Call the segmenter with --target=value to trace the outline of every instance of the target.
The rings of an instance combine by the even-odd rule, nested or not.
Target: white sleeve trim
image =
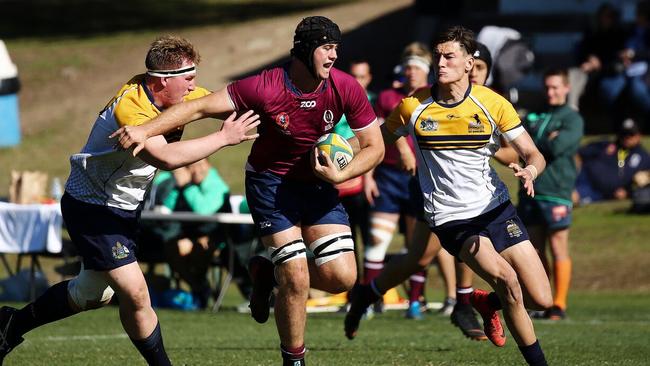
[[[512,141],[516,138],[520,136],[525,130],[523,126],[519,125],[519,126],[507,131],[503,132],[502,133],[502,134],[508,142]]]
[[[228,101],[233,111],[238,111],[237,107],[236,107],[234,102],[231,97],[229,89],[226,86],[227,98],[228,96]]]
[[[361,131],[373,125],[373,124],[378,122],[377,118],[375,118],[372,122],[363,127],[357,129],[353,129],[351,128],[352,131],[355,132]]]

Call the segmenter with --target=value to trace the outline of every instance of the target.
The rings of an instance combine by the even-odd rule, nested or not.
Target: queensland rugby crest
[[[275,121],[277,125],[286,130],[288,128],[290,121],[289,115],[284,112],[282,112],[275,116]]]
[[[323,116],[323,120],[325,124],[324,130],[326,131],[332,129],[334,125],[334,115],[332,111],[328,109],[324,112]]]
[[[128,257],[130,253],[129,249],[118,241],[117,241],[115,245],[112,248],[112,254],[114,258],[114,259],[118,260],[123,259]]]
[[[290,118],[288,114],[284,112],[281,112],[275,116],[275,121],[276,125],[280,127],[280,131],[284,134],[286,135],[290,135],[291,134],[289,130],[288,129],[290,122]]]

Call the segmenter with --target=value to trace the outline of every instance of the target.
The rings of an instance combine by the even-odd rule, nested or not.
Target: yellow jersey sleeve
[[[196,99],[211,94],[211,91],[201,87],[197,87],[185,97],[185,101]]]
[[[398,136],[408,136],[408,128],[414,108],[418,103],[413,97],[409,97],[403,99],[395,109],[391,113],[385,121],[384,125],[389,132]]]
[[[517,127],[521,126],[521,121],[516,111],[512,105],[506,99],[499,95],[498,95],[496,100],[497,104],[497,119],[496,123],[500,132],[504,133],[513,129]]]

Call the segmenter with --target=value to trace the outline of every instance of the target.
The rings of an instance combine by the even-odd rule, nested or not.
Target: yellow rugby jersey
[[[488,88],[481,86],[471,85],[461,102],[451,105],[440,104],[433,100],[431,89],[422,89],[411,96],[403,99],[386,121],[385,126],[388,131],[399,136],[412,135],[417,152],[419,179],[425,202],[424,213],[431,225],[439,225],[450,221],[473,218],[496,207],[500,204],[509,200],[508,190],[489,164],[490,157],[499,149],[499,136],[503,135],[508,142],[520,135],[524,130],[517,114],[511,104],[502,97]]]
[[[135,210],[143,199],[152,182],[156,168],[133,156],[130,151],[125,151],[115,146],[116,141],[107,137],[122,125],[139,125],[147,122],[160,114],[161,110],[155,105],[153,97],[144,84],[144,74],[134,76],[123,86],[100,113],[94,123],[86,144],[80,152],[70,156],[71,172],[66,185],[66,191],[76,199],[89,203],[121,208],[127,210]],[[208,90],[198,87],[186,96],[185,100],[195,99],[210,94]],[[167,142],[179,141],[183,132],[182,128],[165,135]]]

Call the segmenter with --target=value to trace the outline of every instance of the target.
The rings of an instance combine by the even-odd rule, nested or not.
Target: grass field
[[[343,316],[339,314],[318,314],[309,316],[306,343],[309,349],[308,360],[310,365],[513,365],[524,363],[511,337],[503,349],[496,348],[488,342],[474,342],[466,339],[447,319],[434,314],[427,315],[422,321],[404,320],[401,311],[390,311],[362,323],[359,336],[352,342],[343,337]],[[535,321],[535,328],[551,365],[648,365],[647,345],[650,326],[650,296],[646,293],[625,292],[589,293],[574,293],[570,300],[571,313],[567,320],[559,322]],[[277,336],[272,322],[262,325],[255,323],[248,315],[235,312],[233,306],[239,299],[233,296],[227,300],[231,306],[215,314],[208,312],[187,313],[178,311],[158,311],[164,334],[166,348],[175,365],[277,365],[280,361]],[[28,334],[25,342],[6,359],[5,365],[143,365],[141,358],[121,329],[116,308],[110,307],[78,315],[55,324],[43,327]]]

